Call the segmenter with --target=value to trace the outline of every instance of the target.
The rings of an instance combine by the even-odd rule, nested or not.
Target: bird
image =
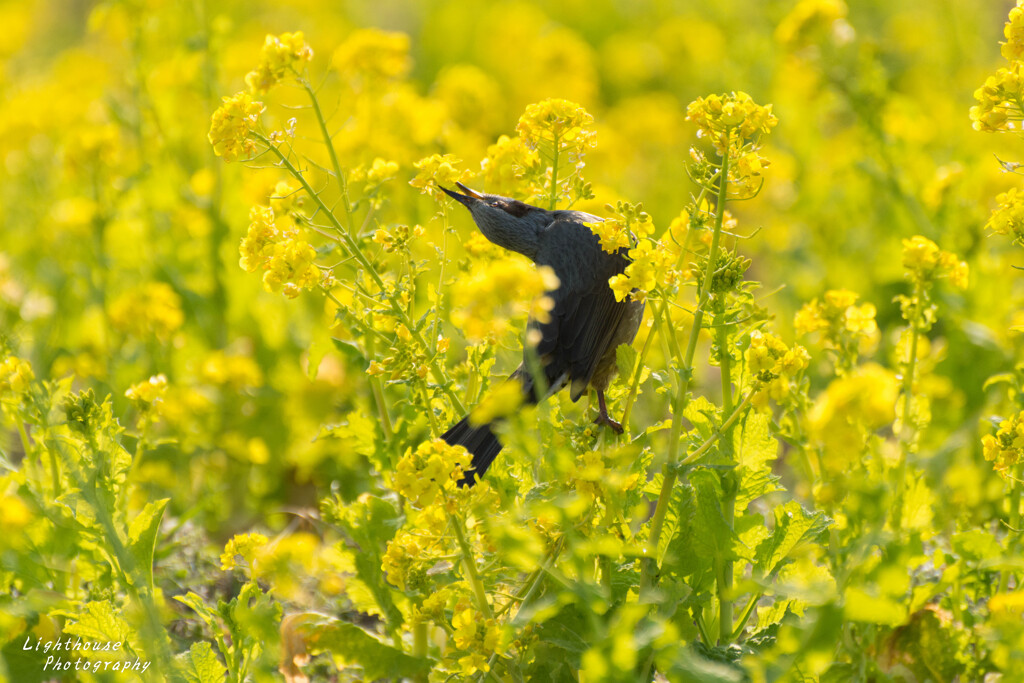
[[[509,197],[482,193],[456,182],[459,192],[442,187],[443,191],[467,208],[480,231],[490,242],[531,259],[538,266],[549,266],[558,278],[559,286],[545,294],[554,301],[546,321],[530,318],[527,339],[538,340],[534,349],[524,348],[524,361],[507,380],[522,384],[524,401],[534,404],[569,385],[571,401],[576,402],[591,386],[596,392],[600,415],[593,421],[622,434],[623,427],[609,416],[604,394],[617,371],[616,354],[618,346],[632,343],[642,321],[645,305],[628,297],[618,302],[607,281],[630,265],[626,247],[610,253],[601,248],[600,239],[587,224],[603,221],[597,216],[573,210],[547,210]],[[464,446],[473,457],[459,484],[471,487],[487,470],[503,447],[492,429],[493,423],[473,425],[467,415],[440,436],[447,444]],[[529,368],[542,370],[543,378],[535,377]]]

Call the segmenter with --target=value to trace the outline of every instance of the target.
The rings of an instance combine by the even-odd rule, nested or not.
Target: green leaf
[[[385,644],[354,624],[338,621],[321,621],[304,624],[298,630],[305,636],[307,648],[311,651],[319,650],[328,651],[349,663],[361,666],[364,672],[366,680],[411,678],[427,672],[431,666],[428,660],[412,657],[397,649]]]
[[[775,527],[770,537],[761,542],[756,549],[755,558],[756,565],[764,576],[772,574],[787,557],[800,545],[812,541],[830,526],[831,521],[821,512],[809,513],[796,501],[790,501],[774,508]]]
[[[694,427],[702,440],[706,440],[711,437],[717,426],[717,408],[712,403],[702,396],[691,399],[683,414],[683,415]]]
[[[749,412],[733,431],[734,450],[740,482],[736,500],[736,510],[742,512],[751,501],[782,488],[778,484],[778,477],[772,473],[771,464],[777,457],[778,449],[778,442],[771,434],[768,416],[755,412]]]
[[[80,611],[60,610],[54,612],[54,616],[64,616],[70,620],[64,627],[64,633],[91,641],[128,643],[130,648],[137,653],[146,651],[138,639],[138,630],[132,627],[109,600],[86,602]]]
[[[222,664],[213,651],[209,642],[194,642],[189,651],[178,656],[178,660],[182,667],[185,679],[189,683],[221,683],[227,678],[227,668]]]
[[[620,376],[628,381],[631,381],[637,358],[639,354],[630,344],[621,344],[616,349],[616,363]]]
[[[723,493],[720,481],[716,473],[710,469],[702,468],[690,472],[689,479],[695,494],[695,513],[691,530],[692,552],[698,553],[721,560],[726,559],[738,559],[748,554],[748,550],[742,543],[736,533],[726,522],[721,508]]]
[[[169,499],[163,499],[148,503],[138,515],[131,522],[128,532],[128,542],[129,550],[136,563],[138,571],[142,574],[146,586],[152,591],[153,585],[153,557],[163,512]]]
[[[975,562],[998,557],[1003,553],[999,543],[991,533],[978,529],[954,533],[951,540],[954,552],[963,558]]]
[[[174,599],[191,608],[211,631],[215,633],[220,631],[219,621],[220,617],[216,610],[206,604],[202,597],[193,592],[190,592],[183,596],[174,596]]]

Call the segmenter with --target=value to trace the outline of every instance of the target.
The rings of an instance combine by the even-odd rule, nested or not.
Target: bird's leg
[[[602,390],[596,390],[598,399],[599,409],[599,415],[594,421],[595,424],[604,425],[612,429],[616,434],[623,434],[623,428],[621,424],[613,419],[609,416],[605,400],[604,393]]]

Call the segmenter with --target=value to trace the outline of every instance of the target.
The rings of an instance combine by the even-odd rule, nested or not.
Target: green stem
[[[549,206],[549,210],[554,211],[557,207],[557,182],[558,170],[559,148],[559,143],[558,136],[555,134],[553,145],[552,172],[550,188]]]
[[[625,429],[629,429],[631,411],[638,395],[639,385],[643,372],[647,356],[652,345],[652,342],[657,330],[653,326],[648,332],[648,334],[634,367],[630,383],[630,389],[626,399],[622,420],[622,425]]]
[[[641,578],[641,592],[649,591],[654,586],[658,560],[657,551],[664,520],[678,474],[677,463],[683,415],[688,399],[688,391],[693,375],[693,360],[709,297],[711,284],[715,268],[721,235],[728,188],[729,140],[727,139],[726,154],[722,157],[714,229],[704,276],[698,296],[698,301],[684,359],[679,371],[679,385],[677,395],[673,403],[672,426],[668,456],[663,468],[663,482],[654,514],[652,518],[648,543],[648,552],[653,553],[644,560]]]
[[[893,512],[894,518],[894,530],[898,533],[902,530],[903,514],[903,499],[909,459],[915,430],[911,414],[912,408],[913,389],[916,366],[920,332],[918,316],[915,314],[915,319],[910,321],[911,339],[908,358],[902,384],[903,399],[902,413],[900,417],[902,423],[899,436],[900,444],[900,459],[897,467],[895,485],[896,499]],[[914,297],[917,303],[913,310],[919,310],[923,299],[922,285],[918,282],[915,286]]]
[[[351,217],[351,207],[348,194],[347,180],[341,168],[333,143],[333,139],[329,132],[317,98],[310,84],[304,79],[300,79],[311,100],[313,110],[319,125],[340,189],[343,207],[345,211],[347,232],[351,235],[352,226]]]
[[[285,168],[300,182],[307,194],[328,219],[339,234],[351,254],[363,268],[381,292],[386,291],[385,283],[362,251],[355,239],[341,223],[308,182],[282,151],[267,138],[259,133],[253,133],[280,161]],[[461,414],[466,412],[464,405],[454,392],[437,362],[435,357],[427,362],[439,386],[449,399],[456,411]],[[410,331],[417,343],[424,349],[429,348],[421,334],[407,313],[395,300],[388,298],[389,304],[394,314]]]
[[[733,594],[734,565],[731,559],[722,559],[719,575],[718,595],[720,608],[719,629],[719,644],[724,645],[731,642],[733,630]],[[720,359],[723,414],[728,415],[732,410],[731,357],[729,343],[728,330],[724,320],[725,302],[723,297],[717,303],[716,328]],[[735,515],[736,486],[731,485],[725,488],[722,503],[723,518],[729,528],[733,528]],[[722,429],[722,448],[732,460],[732,442],[730,437],[731,428]]]
[[[472,551],[467,541],[461,520],[446,510],[449,522],[455,533],[462,557],[467,579],[474,591],[479,608],[486,618],[493,618],[493,612],[487,599],[486,592],[477,569]]]
[[[1009,507],[1008,529],[1007,550],[1013,553],[1020,533],[1021,513],[1021,466],[1018,465],[1011,470],[1010,477],[1010,494],[1008,499]],[[1008,569],[1003,569],[1000,573],[998,592],[1002,593],[1007,591],[1012,572]]]
[[[423,659],[427,658],[429,644],[427,622],[422,620],[417,620],[413,626],[413,645],[412,656]],[[425,683],[429,680],[426,672],[418,675],[415,679],[418,683]]]

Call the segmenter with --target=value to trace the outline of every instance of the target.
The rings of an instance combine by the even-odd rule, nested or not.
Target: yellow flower
[[[986,227],[998,234],[1005,235],[1011,234],[1019,241],[1024,239],[1024,193],[1016,188],[1012,188],[1006,192],[999,194],[996,199],[997,207],[988,220]]]
[[[844,22],[847,12],[847,5],[841,0],[801,0],[779,24],[775,33],[776,40],[789,49],[798,49],[815,42],[823,34],[832,33],[839,22]]]
[[[876,429],[891,424],[895,417],[895,407],[900,385],[892,372],[876,364],[866,364],[835,380],[819,395],[808,417],[810,437],[822,445],[823,467],[831,474],[841,474],[857,463],[863,455],[866,442]]]
[[[0,364],[0,397],[9,394],[19,395],[27,391],[34,377],[31,365],[26,361],[14,356],[7,356]]]
[[[1024,462],[1024,412],[1019,412],[1007,419],[1001,421],[995,435],[987,435],[982,438],[983,455],[985,459],[993,463],[994,469],[1005,479],[1010,481],[1013,477],[1012,467]]]
[[[450,188],[457,182],[466,182],[473,176],[469,171],[456,169],[461,160],[449,154],[434,154],[417,162],[413,165],[419,172],[409,185],[420,189],[422,193],[434,196],[441,196],[437,186],[442,186]]]
[[[960,261],[955,254],[942,250],[933,242],[922,236],[918,235],[910,239],[903,239],[903,250],[902,263],[913,281],[928,282],[941,278],[948,278],[953,285],[960,289],[966,289],[968,282],[969,269],[966,262]]]
[[[161,341],[167,341],[171,336],[184,322],[184,317],[179,296],[169,284],[158,282],[150,282],[123,294],[113,301],[110,307],[110,320],[113,327],[119,331],[131,334],[142,340],[152,336]]]
[[[269,539],[262,534],[256,533],[236,535],[228,542],[223,553],[220,558],[222,570],[228,570],[238,567],[248,566],[250,569],[254,568],[256,561],[262,553],[265,546],[269,543]],[[243,561],[244,565],[239,563],[239,559]]]
[[[220,350],[209,353],[203,362],[201,372],[203,379],[214,384],[227,387],[234,391],[239,391],[248,387],[257,387],[263,384],[262,372],[259,366],[250,356],[237,354],[229,355]]]
[[[248,92],[240,92],[233,96],[225,96],[220,107],[213,113],[208,139],[213,146],[216,155],[221,157],[227,162],[233,161],[242,156],[250,156],[257,150],[256,141],[249,136],[257,127],[260,114],[266,109],[262,102],[254,101]]]
[[[1018,0],[1017,6],[1011,9],[1008,17],[1009,21],[1004,25],[1004,35],[1007,42],[1002,44],[1001,53],[1004,58],[1011,62],[1020,61],[1024,55],[1024,11],[1021,0]]]
[[[293,33],[284,33],[278,36],[267,34],[262,50],[260,63],[256,70],[250,72],[244,78],[252,93],[265,93],[284,78],[290,72],[297,75],[303,63],[311,61],[313,57],[313,50],[305,43],[302,31]]]
[[[420,444],[415,450],[409,449],[399,462],[395,471],[393,484],[396,491],[418,507],[426,507],[433,503],[442,489],[454,487],[455,483],[470,466],[470,456],[464,447],[449,445],[441,439],[435,439]]]
[[[521,137],[512,138],[506,135],[501,135],[496,143],[487,147],[487,155],[481,164],[481,171],[484,182],[489,191],[510,196],[532,196],[536,190],[530,180],[539,174],[540,157],[536,150],[527,146]]]
[[[382,569],[386,575],[387,581],[401,590],[416,590],[421,588],[426,578],[426,570],[434,561],[427,538],[401,528],[388,543],[382,561]]]
[[[296,298],[303,289],[314,289],[320,282],[322,277],[320,268],[315,264],[316,250],[308,243],[298,237],[299,231],[294,228],[282,230],[277,227],[274,210],[266,206],[255,206],[250,211],[250,223],[247,234],[240,243],[240,266],[249,273],[261,269],[265,271],[262,280],[267,292],[282,291],[287,298]]]
[[[1024,116],[1021,109],[1021,103],[1024,99],[1024,83],[1021,72],[1021,62],[1013,62],[1009,68],[1001,68],[993,75],[988,77],[983,85],[975,91],[974,96],[978,104],[969,110],[973,128],[979,131],[992,132],[1009,130],[1015,122],[1019,122]]]
[[[527,106],[517,125],[517,131],[525,143],[532,149],[558,143],[568,145],[575,153],[582,153],[584,149],[595,144],[595,133],[588,128],[593,125],[593,118],[582,106],[564,99],[549,99]]]
[[[399,168],[399,163],[378,157],[373,160],[370,168],[367,172],[367,182],[368,186],[375,187],[380,185],[387,181],[392,179],[397,175]]]
[[[512,258],[481,263],[468,275],[463,284],[452,292],[451,320],[469,339],[494,342],[511,329],[510,318],[529,313],[542,322],[546,320],[554,301],[543,294],[558,287],[558,279],[549,267],[535,267],[521,259]]]
[[[760,106],[746,92],[738,91],[731,93],[701,97],[690,103],[687,108],[687,120],[694,122],[698,127],[699,135],[710,137],[721,156],[725,151],[724,141],[729,131],[737,131],[741,140],[753,141],[758,136],[769,133],[779,120],[772,114],[772,105]]]
[[[594,119],[581,105],[562,99],[549,99],[528,106],[517,124],[517,132],[528,149],[536,151],[542,160],[532,177],[534,183],[533,192],[541,203],[554,206],[559,199],[589,197],[589,188],[582,180],[580,173],[586,151],[595,145],[596,134],[591,128]],[[555,187],[551,187],[551,177],[553,173],[557,175]]]
[[[364,82],[386,81],[400,78],[406,75],[411,67],[411,60],[409,56],[410,42],[409,36],[403,33],[382,31],[377,29],[362,29],[352,33],[336,51],[333,57],[333,64],[343,77],[350,79],[357,78]]]
[[[755,329],[750,335],[750,343],[744,357],[752,377],[754,393],[752,403],[760,410],[768,410],[769,401],[782,402],[792,394],[795,381],[803,370],[809,365],[810,356],[802,346],[796,345],[789,349],[778,336]]]
[[[855,364],[858,353],[869,353],[876,347],[880,337],[875,319],[876,311],[874,305],[867,303],[857,306],[858,294],[848,290],[828,290],[821,301],[816,299],[802,307],[793,320],[798,334],[810,334],[822,331],[821,341],[825,347],[838,351],[840,369],[849,369]]]
[[[144,404],[150,405],[155,403],[161,401],[166,392],[168,385],[167,377],[160,373],[159,375],[151,376],[148,380],[134,384],[125,392],[125,396],[134,401]]]
[[[463,601],[456,606],[452,620],[453,638],[456,648],[472,653],[458,660],[465,674],[470,674],[477,670],[489,671],[487,663],[489,656],[495,652],[500,642],[500,633],[496,620],[487,617]]]

